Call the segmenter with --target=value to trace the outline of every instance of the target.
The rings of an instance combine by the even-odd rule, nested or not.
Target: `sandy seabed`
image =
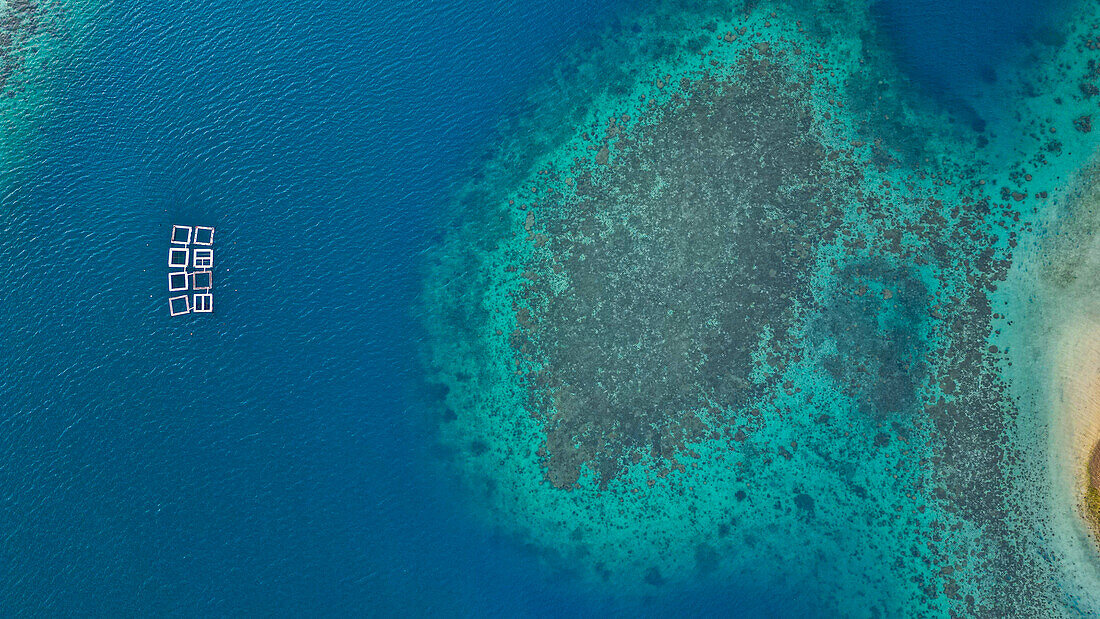
[[[1089,487],[1089,461],[1100,439],[1100,311],[1100,305],[1093,300],[1091,309],[1084,303],[1066,298],[1066,303],[1050,312],[1047,336],[1051,339],[1046,362],[1049,387],[1045,395],[1046,415],[1036,412],[1049,420],[1047,462],[1048,480],[1051,485],[1044,519],[1048,524],[1048,545],[1060,558],[1054,563],[1059,566],[1061,588],[1074,603],[1066,607],[1088,612],[1100,603],[1100,578],[1098,570],[1097,551],[1100,547],[1100,529],[1092,525],[1086,513],[1086,493]]]
[[[1084,514],[1084,498],[1089,487],[1100,487],[1095,479],[1090,479],[1090,472],[1095,476],[1095,466],[1089,466],[1100,439],[1100,314],[1095,311],[1100,308],[1090,308],[1094,311],[1077,310],[1063,322],[1055,355],[1052,397],[1057,430],[1054,435],[1056,446],[1055,452],[1061,460],[1058,469],[1064,483],[1071,488]]]

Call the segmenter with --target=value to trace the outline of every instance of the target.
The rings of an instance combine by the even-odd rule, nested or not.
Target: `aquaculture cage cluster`
[[[169,269],[168,273],[169,307],[171,317],[192,313],[212,313],[213,309],[212,280],[214,227],[174,225],[171,234],[168,263]]]

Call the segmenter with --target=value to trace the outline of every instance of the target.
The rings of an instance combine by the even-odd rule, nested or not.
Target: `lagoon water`
[[[452,478],[453,456],[437,440],[439,386],[427,377],[424,297],[431,256],[472,215],[454,199],[458,189],[495,157],[499,130],[557,109],[530,96],[555,78],[586,83],[576,62],[605,37],[647,37],[623,24],[652,8],[639,3],[536,0],[510,4],[471,2],[164,3],[64,1],[38,63],[26,67],[4,119],[0,199],[0,264],[5,272],[0,323],[0,614],[183,615],[573,616],[603,611],[788,616],[824,613],[813,588],[768,579],[669,585],[627,595],[548,561],[537,536],[482,520],[471,492]],[[873,12],[912,89],[952,102],[988,82],[981,77],[1030,43],[1025,35],[1053,8],[1047,3],[884,2]],[[168,230],[173,223],[216,226],[215,315],[169,318],[163,287]]]

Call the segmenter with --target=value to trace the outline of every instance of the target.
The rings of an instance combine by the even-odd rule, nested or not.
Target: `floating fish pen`
[[[208,293],[198,294],[193,295],[193,311],[199,313],[212,313],[213,309],[213,295]]]
[[[191,278],[191,288],[194,290],[208,290],[212,288],[212,271],[195,271],[190,274]]]
[[[213,265],[213,249],[199,249],[197,248],[192,251],[193,261],[193,267],[196,269],[210,269]]]
[[[168,289],[170,293],[194,292],[190,295],[186,294],[169,297],[170,315],[174,317],[191,313],[213,313],[212,279],[214,227],[196,226],[172,225],[168,261]]]
[[[172,245],[189,245],[191,241],[192,229],[191,227],[187,226],[174,225],[172,230],[171,241]]]
[[[169,251],[168,267],[173,268],[186,268],[188,264],[189,249],[184,247],[172,247]]]
[[[168,274],[169,282],[169,291],[171,292],[184,291],[188,289],[188,274],[185,270],[178,272],[171,272]]]
[[[213,242],[214,228],[198,226],[194,230],[194,237],[193,244],[201,246],[212,246]]]
[[[180,295],[182,296],[171,297],[169,300],[170,310],[171,316],[176,316],[189,313],[191,311],[188,295]]]

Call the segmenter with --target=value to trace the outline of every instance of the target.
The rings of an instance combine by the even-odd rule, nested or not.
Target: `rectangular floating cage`
[[[197,294],[193,295],[193,300],[194,312],[201,313],[211,313],[213,305],[213,295],[208,293],[204,294]]]
[[[195,245],[210,246],[213,244],[214,228],[210,227],[197,226],[194,230],[194,238],[193,242]]]
[[[191,242],[192,234],[192,228],[189,226],[173,225],[171,240],[171,244],[187,245]]]
[[[191,273],[191,282],[193,290],[209,290],[212,286],[212,271],[196,271]]]
[[[192,253],[193,255],[193,267],[197,269],[207,269],[212,268],[213,262],[213,249],[194,249]]]
[[[168,275],[169,289],[170,292],[180,291],[184,291],[188,289],[188,273],[184,271],[178,272],[170,272]]]
[[[185,294],[181,296],[171,297],[169,300],[171,317],[189,313],[191,310],[188,298]]]
[[[168,263],[170,268],[186,268],[188,263],[189,250],[184,247],[170,247]]]

